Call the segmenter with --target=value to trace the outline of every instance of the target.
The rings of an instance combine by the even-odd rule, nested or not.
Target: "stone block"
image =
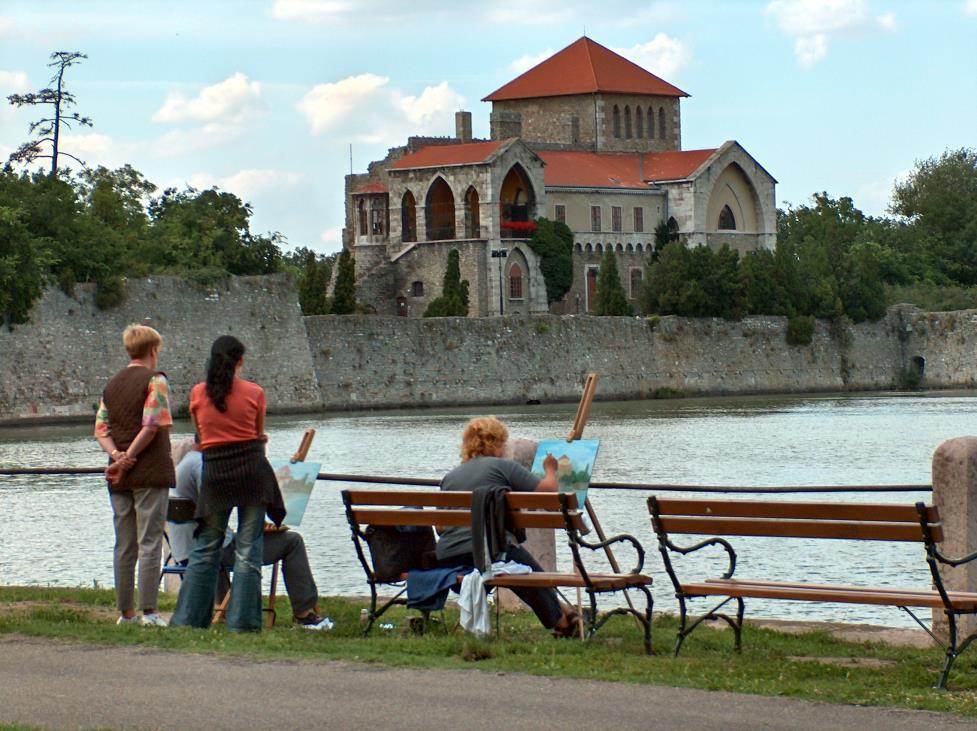
[[[938,508],[943,521],[944,541],[938,546],[946,557],[955,558],[977,551],[977,437],[959,437],[947,441],[940,445],[934,453],[932,463],[933,502]],[[977,561],[958,567],[943,567],[941,571],[946,588],[951,591],[974,591],[977,587]],[[947,620],[942,610],[933,610],[933,628],[937,636],[945,638],[947,633]],[[958,619],[958,636],[965,636],[977,631],[977,617],[970,616]]]

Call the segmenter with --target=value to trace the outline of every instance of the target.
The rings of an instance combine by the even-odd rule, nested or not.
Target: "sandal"
[[[568,639],[579,638],[581,635],[581,629],[583,625],[583,621],[580,615],[576,611],[572,610],[564,615],[567,624],[562,628],[554,627],[552,631],[554,637]]]

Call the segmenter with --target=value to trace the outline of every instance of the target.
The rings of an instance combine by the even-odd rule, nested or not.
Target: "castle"
[[[380,313],[420,317],[431,300],[439,296],[449,251],[459,251],[462,278],[469,281],[471,317],[548,312],[583,313],[593,311],[598,270],[605,250],[615,251],[623,288],[637,309],[657,226],[663,222],[687,245],[727,246],[742,253],[776,246],[775,179],[735,140],[710,149],[682,150],[680,100],[688,94],[585,36],[485,97],[492,105],[489,140],[472,139],[471,112],[456,112],[456,137],[410,137],[406,145],[391,149],[385,159],[371,163],[366,173],[346,176],[346,222],[342,243],[356,258],[357,298]],[[534,220],[540,216],[563,222],[573,231],[573,286],[563,299],[549,307],[538,258],[529,245]]]

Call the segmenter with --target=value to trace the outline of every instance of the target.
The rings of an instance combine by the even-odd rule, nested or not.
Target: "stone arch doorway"
[[[404,195],[402,200],[401,211],[402,242],[415,242],[417,238],[416,209],[416,202],[412,192],[408,190]]]
[[[503,236],[511,238],[528,238],[527,232],[519,228],[518,224],[533,221],[536,215],[536,197],[529,178],[522,166],[516,163],[508,172],[504,178],[501,187],[499,196],[500,204],[500,217]],[[508,228],[507,224],[517,224]]]
[[[476,239],[480,238],[480,220],[479,197],[477,192],[473,186],[470,186],[466,192],[465,197],[465,238],[472,239]]]
[[[505,278],[506,314],[529,314],[531,297],[529,271],[529,263],[524,253],[517,248],[512,248],[506,260]]]
[[[454,196],[449,185],[442,177],[437,177],[429,188],[425,201],[426,237],[428,241],[455,239],[455,209]]]
[[[761,233],[763,219],[760,204],[760,198],[751,180],[737,163],[730,163],[722,171],[716,179],[709,197],[706,213],[706,231],[713,232]]]

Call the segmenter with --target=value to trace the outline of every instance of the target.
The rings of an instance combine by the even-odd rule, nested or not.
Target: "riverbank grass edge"
[[[686,641],[680,658],[671,657],[677,621],[668,614],[654,616],[655,656],[643,655],[641,633],[627,617],[615,618],[589,643],[551,638],[528,612],[503,613],[501,639],[476,640],[457,628],[457,613],[449,608],[422,636],[411,632],[409,618],[417,614],[397,607],[383,617],[393,628],[375,627],[370,637],[362,638],[358,617],[366,601],[341,597],[322,597],[319,610],[337,623],[332,632],[315,632],[292,626],[287,598],[278,599],[278,626],[256,635],[237,635],[222,629],[200,630],[115,625],[114,595],[110,590],[43,587],[0,587],[0,635],[16,635],[102,645],[137,645],[173,652],[201,652],[262,660],[343,661],[405,667],[472,670],[665,685],[804,699],[822,702],[944,711],[977,718],[977,657],[969,652],[959,660],[950,679],[950,691],[934,690],[942,658],[941,650],[842,641],[826,632],[793,635],[746,623],[741,654],[733,651],[730,630],[698,632]],[[163,595],[160,610],[171,613],[175,598]]]

